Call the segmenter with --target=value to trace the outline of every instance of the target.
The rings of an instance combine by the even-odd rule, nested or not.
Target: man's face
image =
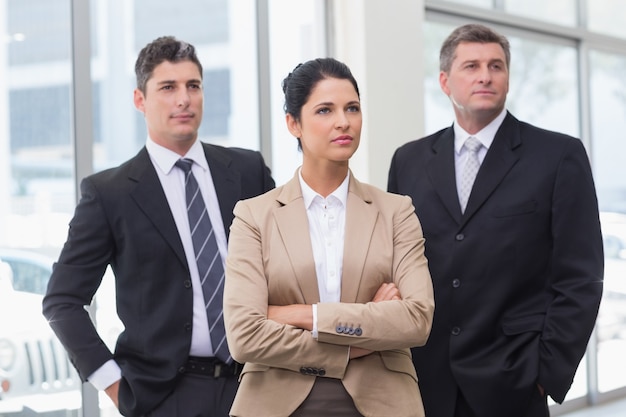
[[[454,106],[458,122],[482,128],[497,116],[504,108],[509,86],[509,74],[505,54],[501,46],[496,43],[477,43],[463,42],[458,45],[449,73],[440,72],[440,85],[445,94],[449,96]]]
[[[136,108],[144,114],[149,135],[158,144],[183,155],[196,140],[203,113],[203,100],[202,79],[197,65],[190,61],[185,61],[174,63],[166,61],[155,67],[151,78],[146,82],[145,94],[136,88],[134,95],[134,101]]]

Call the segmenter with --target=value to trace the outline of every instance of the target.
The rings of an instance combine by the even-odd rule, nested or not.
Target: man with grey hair
[[[411,196],[423,229],[435,296],[434,324],[427,345],[412,350],[427,417],[548,417],[547,395],[562,403],[585,350],[595,322],[602,293],[603,251],[596,194],[587,154],[581,141],[563,134],[547,131],[518,120],[504,108],[509,86],[510,50],[507,38],[480,24],[468,24],[455,29],[443,43],[440,56],[440,87],[451,101],[455,116],[454,125],[399,147],[392,159],[388,182],[389,191]]]
[[[226,417],[234,399],[241,365],[233,361],[226,344],[221,307],[224,274],[223,268],[234,205],[238,200],[255,196],[274,188],[274,181],[260,153],[237,148],[227,148],[199,142],[198,133],[203,113],[202,67],[192,45],[168,36],[156,39],[142,49],[136,62],[137,87],[134,92],[134,105],[144,115],[148,134],[145,147],[135,156],[121,166],[86,177],[81,184],[81,197],[70,225],[67,241],[55,265],[43,303],[43,313],[65,347],[82,380],[106,392],[124,416],[181,417]],[[125,328],[119,337],[114,352],[109,350],[97,332],[84,307],[90,304],[109,265],[115,276],[117,312]],[[203,244],[198,245],[200,234]]]

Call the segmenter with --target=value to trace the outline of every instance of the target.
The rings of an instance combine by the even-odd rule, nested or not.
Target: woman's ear
[[[295,119],[292,114],[288,113],[286,115],[286,121],[287,127],[289,131],[294,137],[299,138],[301,137],[301,133],[300,122]]]

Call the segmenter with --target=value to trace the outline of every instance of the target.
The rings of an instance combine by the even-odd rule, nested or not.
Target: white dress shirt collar
[[[469,136],[474,136],[480,141],[485,149],[485,151],[488,150],[492,143],[498,130],[502,123],[507,113],[506,109],[503,109],[501,113],[491,122],[477,133],[473,135],[470,134],[461,127],[456,120],[453,126],[454,132],[454,145],[456,154],[459,155],[466,140]]]
[[[168,175],[174,165],[181,157],[180,155],[173,151],[158,144],[148,137],[146,143],[147,150],[153,161],[156,165],[164,174]],[[208,171],[209,167],[205,156],[203,148],[199,140],[196,140],[184,157],[192,160],[204,170],[202,171]]]
[[[298,175],[302,191],[305,207],[308,210],[314,201],[316,197],[324,198],[322,197],[309,186],[304,180],[301,173],[301,167],[298,170]],[[344,180],[339,187],[330,194],[326,199],[328,200],[331,196],[337,199],[341,202],[344,207],[346,206],[349,183],[350,172],[349,171]]]

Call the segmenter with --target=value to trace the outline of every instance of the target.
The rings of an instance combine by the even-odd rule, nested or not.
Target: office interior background
[[[173,35],[196,45],[204,68],[205,109],[200,135],[202,141],[261,150],[279,186],[292,177],[301,160],[296,141],[285,128],[281,81],[298,63],[320,56],[332,56],[349,64],[359,83],[364,116],[363,143],[350,164],[357,177],[385,189],[391,155],[399,145],[452,124],[452,107],[438,86],[438,51],[443,40],[455,26],[471,22],[485,23],[509,37],[512,46],[511,85],[507,107],[519,119],[581,138],[588,151],[594,172],[601,212],[606,256],[605,291],[596,329],[564,405],[551,404],[553,416],[626,397],[626,251],[626,74],[626,2],[619,0],[386,0],[0,0],[0,299],[0,416],[29,415],[57,415],[118,416],[109,399],[80,382],[41,314],[41,300],[52,265],[63,244],[77,198],[78,182],[90,173],[114,166],[134,155],[147,141],[143,117],[133,106],[134,62],[141,47],[158,36]],[[111,273],[107,274],[90,310],[106,342],[112,347],[122,327],[115,314]]]

